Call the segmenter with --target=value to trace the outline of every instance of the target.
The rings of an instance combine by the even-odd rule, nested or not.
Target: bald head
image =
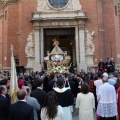
[[[107,76],[103,76],[102,81],[104,83],[108,82],[108,77]]]
[[[26,95],[26,91],[22,89],[17,91],[17,96],[18,100],[24,100]]]
[[[5,86],[1,85],[0,86],[0,94],[6,95],[7,93],[7,88]]]

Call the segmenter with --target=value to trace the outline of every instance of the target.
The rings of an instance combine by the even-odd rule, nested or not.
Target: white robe
[[[95,108],[95,102],[93,93],[89,92],[88,94],[84,94],[80,93],[77,95],[76,104],[76,108],[79,108],[79,120],[94,120],[94,117],[93,108]]]
[[[97,110],[97,114],[102,117],[111,117],[116,116],[118,115],[117,110],[117,99],[116,92],[114,86],[113,86],[108,83],[105,83],[99,87],[97,96],[98,104]]]

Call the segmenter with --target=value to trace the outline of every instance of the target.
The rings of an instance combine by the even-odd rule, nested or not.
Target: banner
[[[17,100],[17,94],[16,94],[18,90],[18,81],[17,77],[16,70],[15,62],[13,54],[13,47],[11,44],[11,49],[12,53],[11,58],[11,74],[10,87],[10,92],[11,100],[11,104],[15,103]]]

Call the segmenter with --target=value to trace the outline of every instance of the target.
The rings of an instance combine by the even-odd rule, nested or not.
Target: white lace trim
[[[118,115],[117,110],[117,103],[115,102],[113,103],[98,103],[97,112],[98,115],[102,117],[110,117],[117,116]]]

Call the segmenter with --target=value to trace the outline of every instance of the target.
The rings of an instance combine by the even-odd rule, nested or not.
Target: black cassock
[[[106,65],[107,73],[110,73],[111,71],[112,63],[110,62],[106,62]]]
[[[63,107],[64,118],[63,116],[64,120],[72,120],[72,116],[73,108],[72,109],[73,105],[72,107],[73,103],[73,100],[71,90],[69,88],[65,88],[65,87],[61,89],[56,87],[55,89],[54,87],[54,91],[57,96],[59,105],[61,105],[62,109]]]

